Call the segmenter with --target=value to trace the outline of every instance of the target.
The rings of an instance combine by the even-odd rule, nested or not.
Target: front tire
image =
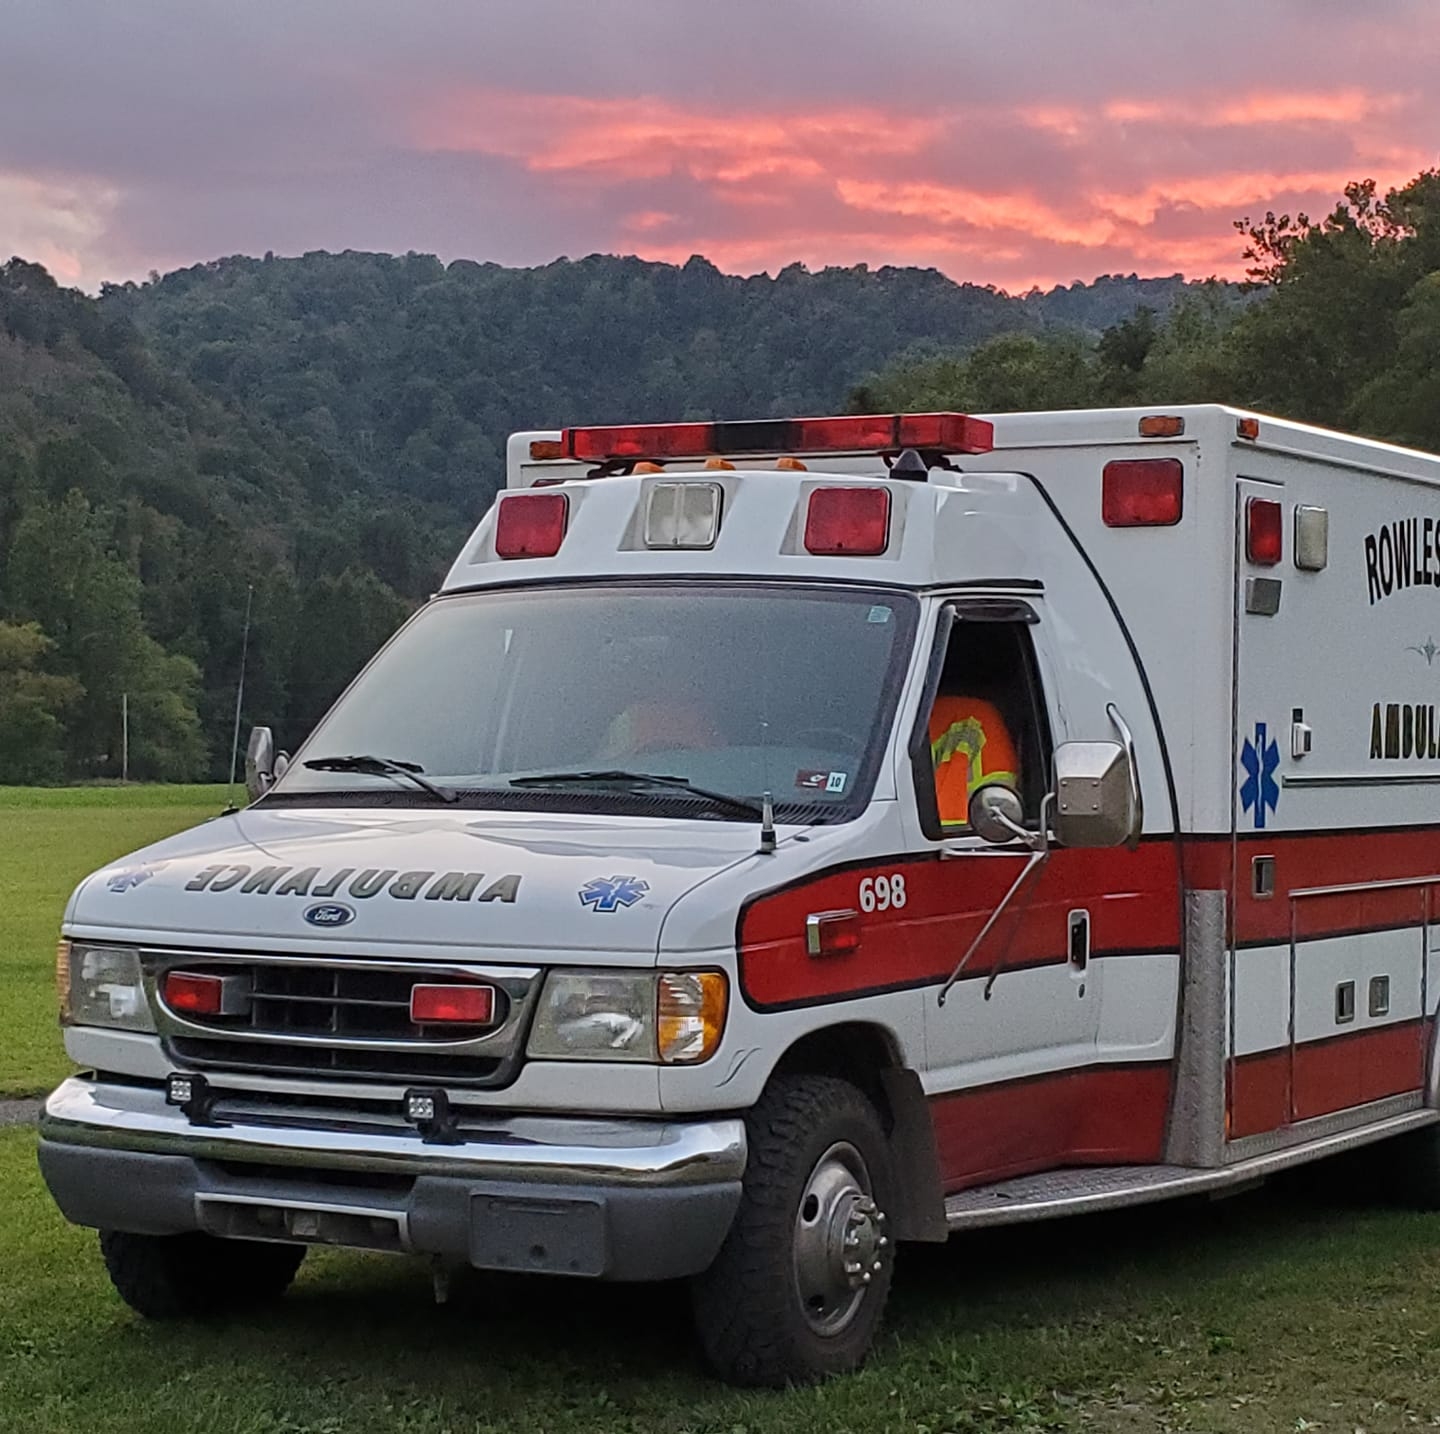
[[[859,1368],[875,1340],[892,1278],[894,1249],[886,1213],[895,1199],[888,1143],[873,1104],[851,1083],[831,1076],[801,1075],[774,1077],[747,1118],[748,1160],[739,1210],[715,1263],[692,1283],[696,1328],[706,1360],[716,1374],[734,1384],[770,1387],[806,1383]]]
[[[276,1301],[290,1285],[306,1253],[306,1246],[223,1239],[199,1232],[167,1236],[154,1236],[115,1231],[100,1231],[100,1248],[112,1283],[124,1301],[145,1318],[161,1320],[222,1315]]]

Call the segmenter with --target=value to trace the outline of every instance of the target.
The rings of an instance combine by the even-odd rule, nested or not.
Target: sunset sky
[[[87,288],[228,254],[353,248],[427,252],[523,265],[606,251],[680,262],[698,251],[731,272],[775,271],[787,264],[917,264],[1014,292],[1114,272],[1239,277],[1244,267],[1231,220],[1268,209],[1327,213],[1348,180],[1373,176],[1384,189],[1440,163],[1440,0],[389,0],[0,0],[0,256],[18,253]]]

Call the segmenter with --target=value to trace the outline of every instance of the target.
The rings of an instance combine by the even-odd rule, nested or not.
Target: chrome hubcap
[[[807,1323],[818,1335],[833,1336],[847,1327],[855,1317],[868,1287],[882,1270],[890,1241],[884,1231],[886,1217],[875,1202],[868,1167],[857,1149],[847,1142],[836,1142],[820,1157],[801,1196],[795,1222],[793,1263],[796,1292]]]

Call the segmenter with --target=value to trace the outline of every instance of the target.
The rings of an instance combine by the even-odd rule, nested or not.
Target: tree
[[[39,670],[55,646],[36,623],[14,624],[0,621],[0,784],[43,784],[61,781],[65,770],[65,717],[84,694],[78,681]]]

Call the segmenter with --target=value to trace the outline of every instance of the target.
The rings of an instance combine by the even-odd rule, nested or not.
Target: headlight
[[[541,1058],[678,1063],[695,1063],[712,1055],[723,1031],[727,1001],[726,977],[720,972],[645,973],[604,971],[551,972],[546,982],[528,1046],[529,1056]]]
[[[58,956],[62,961],[68,949],[68,984],[65,975],[60,975],[63,1023],[73,1025],[87,1025],[150,1032],[155,1028],[144,991],[139,952],[132,948],[62,942]]]

